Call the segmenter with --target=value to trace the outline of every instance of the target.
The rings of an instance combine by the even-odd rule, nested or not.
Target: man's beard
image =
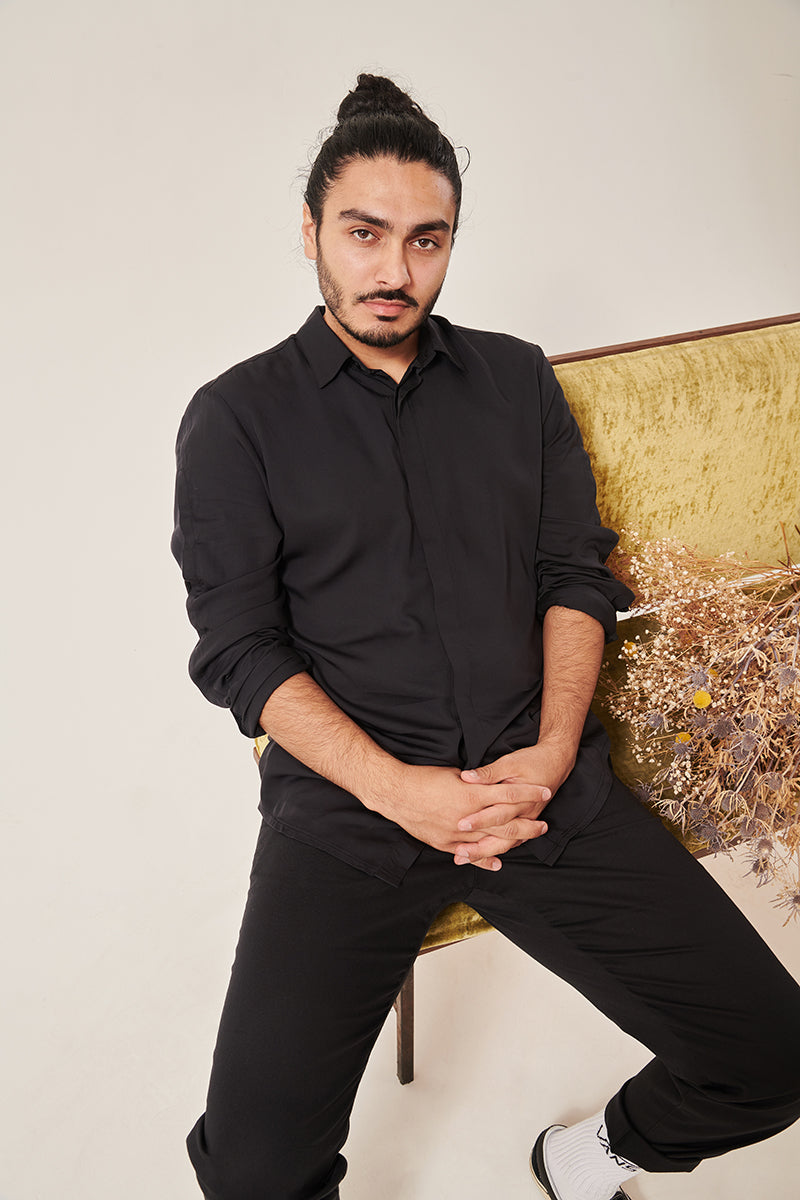
[[[357,330],[343,317],[344,297],[342,290],[328,269],[318,247],[317,261],[318,284],[327,309],[335,318],[341,327],[355,340],[362,344],[377,348],[389,348],[400,344],[417,331],[429,316],[441,291],[442,284],[421,310],[415,300],[399,289],[378,291],[358,296],[355,301],[376,300],[400,300],[416,311],[416,318],[411,327],[402,331],[395,329],[388,323],[392,318],[376,318],[387,322],[386,329]]]

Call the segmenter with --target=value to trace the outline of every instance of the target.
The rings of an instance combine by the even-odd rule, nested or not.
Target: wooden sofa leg
[[[414,970],[412,966],[394,1003],[397,1021],[396,1029],[397,1039],[397,1074],[400,1084],[406,1084],[414,1080]]]

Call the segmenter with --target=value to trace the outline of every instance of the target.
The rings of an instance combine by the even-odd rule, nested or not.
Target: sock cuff
[[[640,1169],[637,1164],[615,1152],[610,1145],[610,1141],[605,1121],[604,1113],[600,1113],[598,1127],[596,1131],[596,1137],[599,1143],[609,1160],[621,1168],[633,1174],[638,1173]]]

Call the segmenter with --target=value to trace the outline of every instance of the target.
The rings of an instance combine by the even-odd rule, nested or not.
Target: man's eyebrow
[[[388,231],[392,229],[391,223],[385,219],[368,213],[362,210],[354,209],[341,210],[339,214],[339,219],[345,221],[356,221],[375,226]]]
[[[383,218],[358,209],[340,210],[339,219],[343,221],[356,221],[388,231],[393,229],[391,222]],[[417,235],[421,233],[438,231],[449,232],[451,228],[449,222],[442,218],[435,218],[428,221],[420,222],[409,231],[411,235]]]
[[[420,223],[414,226],[410,232],[413,234],[418,234],[426,232],[434,232],[439,231],[448,233],[451,229],[450,223],[442,218]]]

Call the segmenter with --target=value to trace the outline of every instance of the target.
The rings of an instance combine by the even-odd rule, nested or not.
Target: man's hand
[[[457,863],[471,862],[484,869],[497,870],[502,865],[498,855],[512,846],[545,833],[547,826],[537,818],[552,793],[548,788],[522,778],[493,780],[486,773],[492,768],[482,768],[477,772],[459,772],[457,768],[403,765],[397,777],[391,800],[381,803],[379,810],[419,840],[437,849],[452,854]],[[487,839],[487,829],[474,820],[481,813],[492,814],[491,838]]]
[[[483,767],[460,772],[462,781],[481,785],[482,789],[495,793],[498,785],[506,787],[506,799],[484,796],[487,801],[479,810],[462,817],[457,828],[466,836],[455,849],[454,860],[459,866],[469,862],[483,866],[504,852],[547,831],[546,823],[538,819],[549,801],[566,778],[574,764],[574,757],[559,744],[541,742],[534,746],[512,752]]]

